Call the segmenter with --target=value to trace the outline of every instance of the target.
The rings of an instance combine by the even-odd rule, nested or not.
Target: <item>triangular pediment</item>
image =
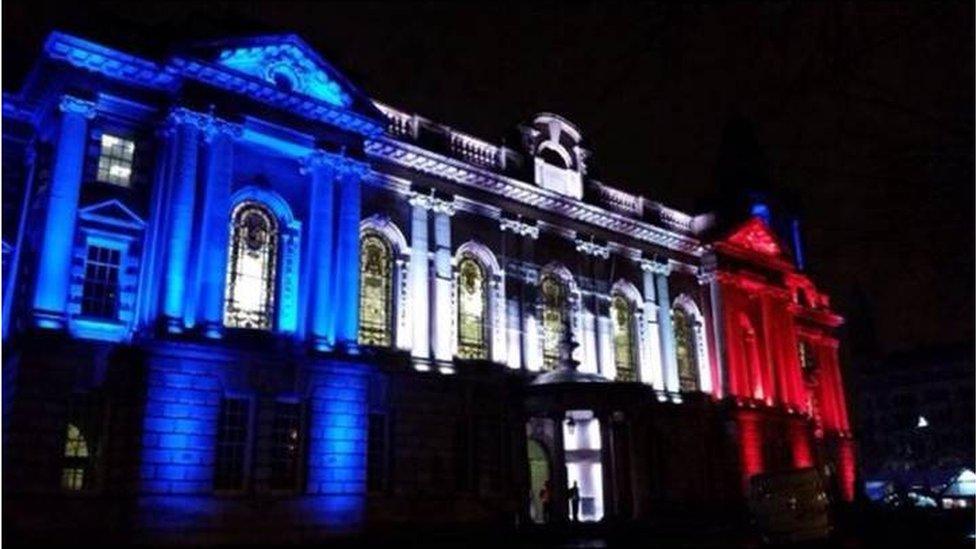
[[[268,82],[280,90],[309,96],[340,108],[351,108],[354,90],[348,88],[344,78],[303,41],[295,36],[287,35],[256,38],[238,42],[229,42],[219,49],[216,60],[217,64]]]
[[[752,217],[733,231],[729,236],[725,238],[724,242],[738,248],[758,253],[766,256],[779,258],[783,256],[783,248],[774,232],[758,217]]]
[[[146,223],[143,219],[128,208],[117,199],[113,199],[85,207],[79,210],[79,218],[90,221],[96,221],[113,225],[131,228],[141,229],[145,227]]]
[[[375,135],[382,132],[386,124],[386,118],[359,88],[299,37],[291,34],[229,39],[189,46],[182,55],[174,60],[179,70],[213,85],[244,94],[260,101],[294,110],[306,116],[322,120],[362,134]]]

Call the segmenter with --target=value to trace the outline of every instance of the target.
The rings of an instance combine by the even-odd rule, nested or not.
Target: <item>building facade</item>
[[[209,541],[305,539],[405,524],[523,524],[568,521],[568,489],[578,485],[583,521],[655,521],[696,509],[720,512],[742,506],[749,479],[755,473],[814,466],[826,472],[839,501],[853,498],[854,451],[837,356],[839,317],[768,223],[768,214],[737,219],[683,213],[588,177],[591,154],[575,124],[545,112],[516,127],[508,146],[497,145],[372,100],[296,36],[274,36],[189,45],[164,58],[149,59],[55,32],[20,91],[3,95],[4,525],[23,535],[68,536],[110,522],[119,539]]]

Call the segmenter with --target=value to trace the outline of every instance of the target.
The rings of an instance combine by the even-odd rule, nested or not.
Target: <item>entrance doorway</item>
[[[527,442],[528,461],[530,474],[530,490],[529,515],[533,522],[539,524],[545,522],[542,503],[540,494],[546,484],[550,479],[550,464],[548,454],[542,444],[536,440],[530,438]]]
[[[600,423],[591,410],[571,410],[566,412],[563,428],[564,450],[568,487],[577,486],[579,495],[578,521],[600,521],[604,516],[603,471],[601,456],[601,432]],[[572,500],[568,511],[572,517]]]

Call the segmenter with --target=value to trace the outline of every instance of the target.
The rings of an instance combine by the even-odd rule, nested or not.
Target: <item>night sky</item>
[[[220,3],[100,3],[84,9],[55,3],[3,1],[3,90],[14,92],[47,33],[56,27],[124,49],[157,56],[180,40],[273,32],[297,32],[374,98],[495,142],[513,126],[538,111],[554,111],[577,123],[594,155],[591,164],[598,179],[681,209],[698,211],[730,171],[795,201],[805,214],[808,269],[854,327],[873,317],[880,351],[972,339],[974,326],[974,44],[972,3],[887,3],[651,4],[632,7],[557,5],[520,9],[513,5],[494,6],[274,3],[259,5]]]

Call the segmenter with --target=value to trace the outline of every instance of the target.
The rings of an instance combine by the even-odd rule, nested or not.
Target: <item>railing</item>
[[[417,134],[416,130],[417,126],[415,116],[397,110],[393,108],[378,102],[374,102],[375,106],[388,118],[388,125],[387,129],[393,136],[416,138]]]
[[[643,215],[644,207],[644,198],[640,196],[631,194],[598,182],[594,182],[600,193],[601,199],[612,209],[639,217]]]
[[[499,147],[483,141],[466,134],[452,130],[450,130],[450,146],[452,154],[463,160],[494,169],[499,168]]]

